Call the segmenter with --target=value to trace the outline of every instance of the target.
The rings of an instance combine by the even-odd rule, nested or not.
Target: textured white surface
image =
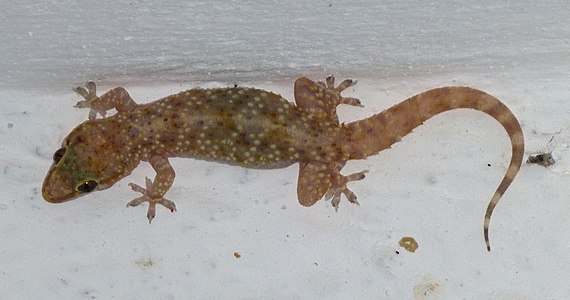
[[[310,4],[290,1],[195,1],[185,5],[178,1],[108,1],[79,5],[74,1],[38,1],[0,2],[0,265],[0,294],[7,299],[60,299],[64,298],[171,299],[206,298],[273,299],[560,299],[568,295],[570,208],[568,204],[569,143],[570,6],[564,1],[502,1],[435,1],[314,1]],[[100,92],[117,85],[125,86],[137,102],[147,102],[184,89],[199,86],[249,85],[276,91],[292,100],[292,83],[300,74],[322,79],[330,73],[360,80],[348,94],[361,98],[366,108],[343,108],[340,112],[343,121],[364,118],[425,89],[446,85],[466,85],[480,88],[502,99],[519,118],[526,134],[527,154],[552,150],[558,163],[549,168],[525,165],[497,208],[491,224],[492,253],[486,253],[481,229],[485,207],[504,173],[510,157],[510,144],[500,125],[481,113],[463,110],[436,116],[392,148],[364,161],[350,162],[343,173],[370,169],[367,179],[350,185],[362,204],[359,208],[342,201],[338,214],[325,201],[307,209],[296,203],[297,166],[271,171],[251,170],[186,159],[171,159],[178,176],[167,197],[175,201],[179,211],[172,214],[161,208],[151,226],[145,219],[146,207],[124,209],[125,203],[137,195],[126,186],[154,173],[146,163],[110,189],[65,204],[53,205],[41,200],[40,184],[63,137],[88,114],[72,107],[77,98],[69,88],[90,78],[100,82]],[[420,247],[413,255],[397,245],[402,236],[413,236]]]

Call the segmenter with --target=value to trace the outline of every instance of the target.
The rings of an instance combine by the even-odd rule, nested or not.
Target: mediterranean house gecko
[[[511,161],[505,174],[488,205],[484,221],[484,237],[489,252],[490,248],[488,233],[490,220],[494,208],[513,180],[521,166],[524,149],[523,133],[519,123],[509,108],[493,96],[476,89],[458,86],[437,88],[421,93],[368,118],[346,124],[339,122],[336,109],[339,104],[362,106],[357,98],[341,97],[341,92],[357,83],[347,79],[335,87],[334,77],[330,76],[323,82],[314,82],[304,77],[297,79],[294,88],[295,105],[274,93],[254,88],[240,87],[187,90],[147,104],[137,104],[122,87],[117,87],[98,97],[95,82],[87,82],[86,88],[77,87],[73,90],[86,99],[77,103],[76,108],[90,108],[89,119],[78,126],[65,138],[60,149],[55,152],[52,164],[42,186],[42,197],[50,203],[64,202],[97,190],[107,189],[134,170],[141,161],[148,161],[157,174],[153,181],[146,177],[145,188],[131,182],[129,187],[143,195],[129,202],[126,206],[137,206],[148,201],[147,219],[153,220],[157,203],[175,212],[175,203],[163,197],[173,183],[175,172],[169,162],[168,157],[185,157],[218,162],[250,168],[264,169],[281,168],[300,163],[297,190],[298,202],[309,207],[324,196],[337,210],[342,194],[352,203],[358,204],[357,197],[347,186],[349,182],[363,179],[367,170],[348,175],[341,175],[340,171],[348,160],[363,159],[388,148],[425,121],[438,114],[452,109],[469,108],[481,111],[496,119],[508,133],[512,147]],[[115,108],[116,114],[106,117],[106,111]]]

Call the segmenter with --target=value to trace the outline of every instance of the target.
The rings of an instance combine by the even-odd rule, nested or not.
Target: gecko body
[[[335,87],[334,77],[327,78],[326,83],[316,83],[302,76],[295,83],[295,105],[274,93],[258,89],[241,87],[187,90],[147,104],[136,104],[124,88],[115,88],[97,97],[95,83],[89,81],[85,88],[76,86],[75,91],[85,98],[75,106],[90,108],[89,119],[78,126],[65,138],[60,149],[55,152],[53,162],[42,186],[42,196],[49,202],[58,203],[67,201],[94,191],[108,188],[133,171],[141,161],[148,161],[156,172],[154,180],[146,179],[144,187],[131,183],[131,188],[143,195],[126,204],[133,207],[148,201],[149,205],[147,216],[150,222],[154,217],[156,204],[163,205],[173,211],[177,210],[174,203],[163,197],[174,181],[175,174],[168,157],[186,157],[257,169],[283,168],[296,163],[300,164],[297,189],[298,201],[305,206],[310,206],[322,198],[332,199],[333,207],[338,208],[342,194],[351,202],[358,204],[356,195],[347,188],[347,182],[364,179],[365,171],[341,176],[340,171],[348,160],[363,159],[388,148],[425,121],[442,112],[459,108],[469,108],[485,112],[497,120],[508,132],[512,147],[511,162],[504,177],[488,205],[484,223],[484,236],[489,250],[488,230],[490,218],[494,208],[520,169],[524,150],[523,133],[517,119],[505,105],[494,97],[481,91],[466,87],[442,87],[421,93],[368,118],[346,124],[340,123],[335,109],[340,103],[361,107],[359,99],[342,97],[341,92],[356,83],[347,79]],[[115,108],[116,114],[106,117],[106,111]]]

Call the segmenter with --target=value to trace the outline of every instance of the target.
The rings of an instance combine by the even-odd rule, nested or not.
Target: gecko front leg
[[[125,89],[121,87],[114,88],[99,97],[96,94],[96,85],[94,81],[87,81],[86,87],[76,86],[73,90],[78,94],[82,96],[85,100],[78,101],[74,107],[81,108],[90,108],[89,116],[89,120],[95,120],[98,112],[104,119],[107,111],[114,108],[119,112],[131,110],[137,106],[136,102],[133,100]]]
[[[175,203],[163,197],[165,193],[170,189],[175,177],[175,173],[167,158],[160,156],[152,156],[149,160],[149,162],[157,174],[153,182],[146,176],[145,181],[146,189],[134,183],[129,183],[129,185],[133,191],[139,192],[144,195],[127,203],[127,207],[134,207],[146,202],[150,203],[149,204],[147,215],[150,224],[155,215],[156,205],[157,203],[167,208],[172,212],[176,211]]]

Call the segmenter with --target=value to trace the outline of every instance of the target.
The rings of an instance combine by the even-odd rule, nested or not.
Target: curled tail
[[[484,112],[499,122],[507,132],[511,141],[512,149],[512,157],[508,168],[501,182],[490,201],[487,208],[484,221],[484,236],[488,251],[490,251],[490,246],[488,233],[490,220],[493,210],[513,180],[520,168],[524,153],[524,141],[522,129],[517,119],[505,104],[496,98],[482,91],[466,87],[444,87],[430,90],[411,97],[400,103],[380,113],[363,120],[350,123],[346,125],[352,136],[353,149],[351,155],[351,159],[363,158],[377,153],[397,142],[403,137],[432,117],[446,111],[461,108],[469,108]]]

